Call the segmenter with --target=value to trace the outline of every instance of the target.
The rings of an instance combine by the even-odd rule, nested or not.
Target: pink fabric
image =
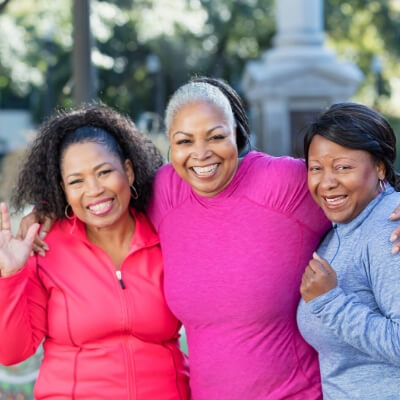
[[[243,160],[234,179],[226,189],[213,198],[202,197],[193,192],[190,186],[178,176],[170,165],[163,166],[156,178],[154,196],[148,212],[160,236],[165,266],[165,292],[168,305],[186,328],[189,349],[190,379],[193,400],[321,399],[319,371],[316,354],[302,338],[298,331],[295,318],[302,272],[329,224],[308,193],[306,182],[306,169],[303,161],[286,157],[274,158],[261,153],[251,152]]]
[[[163,265],[158,238],[144,214],[134,212],[136,226],[129,252],[121,266],[122,279],[126,282],[123,290],[116,276],[115,267],[107,254],[88,240],[83,223],[78,220],[63,220],[56,223],[46,239],[50,249],[45,257],[31,258],[23,269],[14,275],[0,279],[0,362],[8,365],[22,361],[34,353],[44,338],[44,356],[35,388],[35,399],[57,400],[66,399],[95,400],[189,400],[186,362],[178,346],[178,333],[180,324],[167,307],[162,291]]]

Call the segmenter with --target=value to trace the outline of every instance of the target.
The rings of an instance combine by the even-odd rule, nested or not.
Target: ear
[[[123,165],[124,170],[128,179],[129,185],[131,185],[134,183],[135,177],[134,173],[133,168],[132,162],[128,159],[126,159]]]
[[[386,175],[386,169],[384,164],[383,161],[378,161],[375,166],[377,173],[378,177],[380,180],[384,180]]]

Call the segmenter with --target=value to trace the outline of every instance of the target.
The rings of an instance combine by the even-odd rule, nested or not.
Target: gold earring
[[[67,219],[73,219],[74,215],[73,214],[72,207],[70,206],[71,205],[67,203],[66,207],[65,208],[65,212],[64,212]],[[71,207],[72,214],[73,215],[69,215],[68,211],[70,210],[68,208]]]
[[[379,182],[380,192],[385,192],[386,190],[386,182],[384,180],[380,179],[377,181]]]
[[[133,184],[130,186],[131,192],[131,197],[135,200],[137,200],[139,196],[137,191],[134,185]]]

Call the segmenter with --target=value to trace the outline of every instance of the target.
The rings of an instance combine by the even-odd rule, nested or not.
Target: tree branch
[[[0,4],[0,14],[4,11],[7,5],[11,0],[3,0]]]

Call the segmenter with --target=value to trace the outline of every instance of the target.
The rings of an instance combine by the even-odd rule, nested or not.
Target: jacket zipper
[[[117,278],[119,281],[121,288],[125,290],[126,288],[126,286],[122,278],[122,274],[121,270],[116,270],[116,274]]]
[[[135,370],[133,357],[131,353],[132,349],[129,339],[129,335],[125,337],[124,350],[126,354],[127,360],[128,365],[127,365],[129,373],[128,374],[128,383],[129,399],[136,399],[136,390],[135,386],[132,382],[132,378],[135,374]],[[115,273],[121,288],[123,290],[121,293],[122,308],[124,316],[124,320],[123,325],[124,330],[128,335],[129,330],[130,320],[127,295],[128,294],[124,293],[126,286],[122,278],[122,273],[121,269],[115,269]]]

